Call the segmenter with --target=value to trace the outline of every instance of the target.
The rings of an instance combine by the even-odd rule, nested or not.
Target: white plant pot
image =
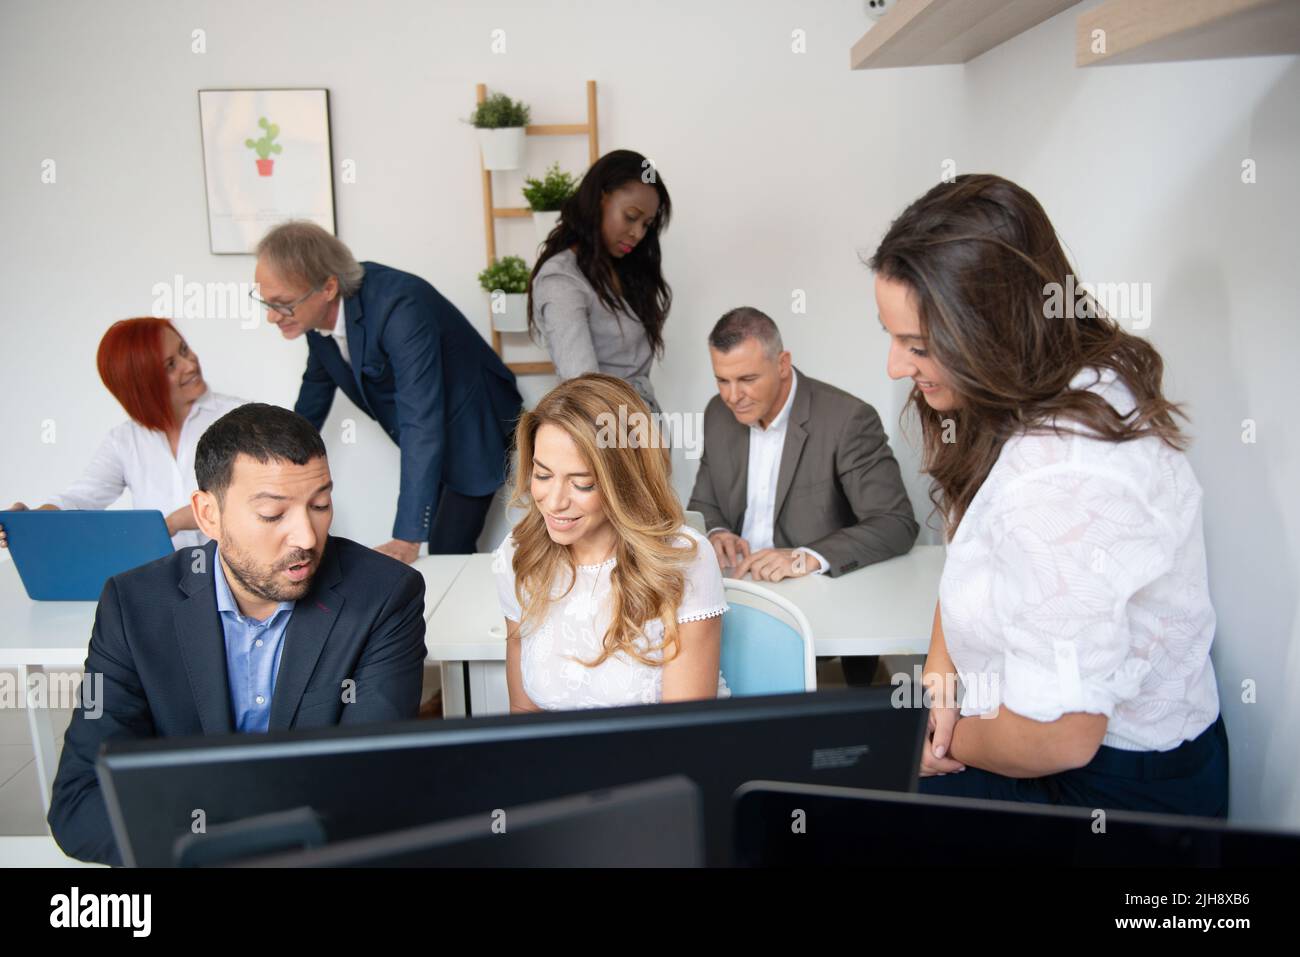
[[[560,217],[560,210],[552,211],[534,211],[532,215],[535,229],[537,244],[542,245],[558,222]]]
[[[494,293],[489,296],[492,326],[495,330],[504,333],[524,333],[528,332],[527,311],[527,294],[498,294]]]
[[[484,168],[488,170],[514,170],[522,167],[524,158],[526,139],[526,131],[524,127],[511,127],[513,128],[477,129],[481,148]]]

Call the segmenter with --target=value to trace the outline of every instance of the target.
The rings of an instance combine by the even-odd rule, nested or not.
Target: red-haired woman
[[[161,510],[176,548],[202,544],[207,539],[198,531],[188,499],[195,488],[194,455],[199,438],[212,422],[244,401],[209,391],[197,358],[168,319],[145,317],[115,321],[101,340],[97,356],[98,371],[106,387],[121,404],[131,419],[113,428],[99,448],[83,476],[62,494],[49,500],[41,509],[105,509],[129,489],[134,508]],[[0,526],[0,548],[8,545]],[[10,508],[18,511],[27,507],[19,501]]]

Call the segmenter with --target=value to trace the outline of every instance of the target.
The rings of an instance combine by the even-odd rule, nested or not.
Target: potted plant
[[[470,121],[477,130],[481,148],[484,168],[490,170],[517,170],[522,164],[525,147],[525,129],[530,119],[530,108],[521,102],[511,100],[505,93],[497,93],[489,96],[478,105]]]
[[[278,154],[282,152],[282,145],[272,142],[281,130],[277,124],[270,123],[266,117],[259,118],[258,126],[265,132],[262,136],[255,140],[251,138],[246,139],[245,144],[247,148],[254,149],[259,157],[256,161],[259,176],[268,177],[272,175],[274,160],[270,159],[271,154]]]
[[[578,187],[572,174],[562,171],[557,161],[550,166],[542,179],[526,178],[523,193],[533,213],[533,221],[539,245],[543,243],[557,223],[564,204]]]
[[[481,286],[489,294],[492,326],[499,332],[527,332],[527,293],[530,271],[523,259],[517,256],[507,256],[494,262],[477,276]]]

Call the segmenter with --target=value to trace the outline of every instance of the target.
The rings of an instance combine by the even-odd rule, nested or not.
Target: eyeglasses
[[[282,316],[289,318],[294,316],[294,307],[302,303],[316,293],[322,290],[324,286],[317,286],[312,289],[302,296],[290,303],[284,304],[268,302],[256,296],[251,289],[248,295],[253,301]]]

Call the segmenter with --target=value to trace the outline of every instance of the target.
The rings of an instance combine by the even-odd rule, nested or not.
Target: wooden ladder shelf
[[[530,125],[525,127],[525,136],[557,136],[586,135],[588,139],[589,165],[595,163],[599,157],[596,82],[589,79],[586,83],[587,116],[586,123]],[[486,263],[489,268],[496,259],[496,220],[501,219],[530,218],[533,212],[527,207],[498,207],[494,205],[491,171],[483,168],[481,153],[480,159],[483,193],[486,243]],[[506,363],[516,375],[553,374],[555,370],[552,361]],[[502,335],[492,322],[490,314],[489,318],[492,331],[492,345],[498,356],[502,355]],[[480,83],[476,85],[476,103],[483,103],[487,96],[486,84]]]

